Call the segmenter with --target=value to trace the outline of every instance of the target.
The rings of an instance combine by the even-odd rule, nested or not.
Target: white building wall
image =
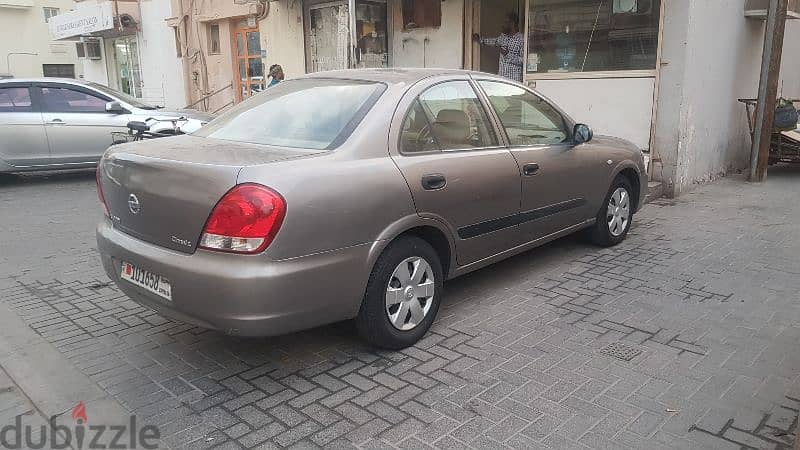
[[[303,21],[303,6],[301,1],[287,2],[268,2],[270,9],[268,16],[259,23],[262,48],[266,50],[266,56],[264,60],[265,68],[265,75],[269,67],[274,64],[280,64],[284,70],[285,75],[287,79],[305,74],[304,28]]]
[[[139,47],[143,86],[143,101],[169,108],[181,108],[187,105],[182,64],[177,54],[173,29],[166,24],[165,20],[173,15],[171,9],[171,2],[164,0],[140,0],[141,19],[139,36]]]
[[[83,77],[85,80],[94,82],[108,86],[109,84],[108,68],[106,63],[107,59],[106,43],[101,40],[101,59],[95,60],[85,58],[80,60],[83,68]]]
[[[665,27],[663,57],[666,66],[662,66],[655,134],[657,156],[663,158],[663,175],[657,163],[653,174],[667,183],[668,192],[677,195],[691,188],[693,184],[709,181],[733,171],[748,168],[751,143],[745,110],[737,98],[755,98],[757,94],[765,25],[763,21],[743,18],[744,0],[713,0],[695,1],[678,0],[666,3],[666,17],[672,25]],[[782,72],[782,94],[786,97],[800,98],[800,57],[799,51],[800,24],[791,20],[787,25]]]
[[[425,28],[406,31],[402,31],[402,15],[401,4],[400,0],[390,1],[393,33],[391,39],[390,63],[392,67],[463,68],[463,48],[464,0],[449,0],[442,2],[442,22],[440,28]]]
[[[24,77],[41,77],[43,73],[42,64],[74,64],[77,78],[83,73],[82,66],[79,62],[74,44],[70,42],[51,41],[48,25],[45,21],[43,7],[56,7],[63,13],[73,8],[73,0],[61,0],[15,1],[9,0],[0,2],[0,73],[10,73],[17,78]],[[17,52],[36,53],[36,55],[8,55]],[[10,61],[11,68],[6,64]]]
[[[540,80],[528,83],[559,106],[578,123],[584,123],[590,126],[596,134],[605,134],[627,139],[643,150],[649,147],[655,79],[650,76],[640,78],[606,78],[551,80]]]

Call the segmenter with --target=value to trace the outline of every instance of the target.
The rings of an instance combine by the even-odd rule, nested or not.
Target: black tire
[[[413,345],[427,333],[436,317],[442,298],[444,276],[440,258],[432,246],[422,239],[414,236],[406,236],[398,239],[390,244],[379,257],[371,273],[359,313],[355,321],[359,333],[364,340],[377,347],[394,350],[402,349]],[[416,257],[423,258],[433,271],[434,292],[429,309],[423,320],[412,329],[405,331],[396,328],[389,320],[386,304],[386,292],[395,270],[404,260]]]
[[[614,181],[611,186],[601,205],[597,215],[594,227],[590,229],[590,238],[591,242],[598,246],[607,247],[615,246],[625,239],[630,229],[633,219],[634,204],[632,195],[633,191],[631,184],[628,179],[623,176],[618,176]],[[626,223],[622,232],[616,235],[611,232],[607,218],[607,213],[609,204],[614,193],[620,188],[625,189],[629,198],[629,204],[630,204],[627,223]]]

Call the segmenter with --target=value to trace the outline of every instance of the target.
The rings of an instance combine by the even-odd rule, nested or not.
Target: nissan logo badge
[[[130,194],[128,199],[128,203],[129,209],[132,214],[137,214],[141,211],[141,206],[139,200],[135,194]]]

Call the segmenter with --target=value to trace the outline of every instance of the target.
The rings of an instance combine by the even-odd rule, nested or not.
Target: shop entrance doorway
[[[472,0],[472,31],[469,35],[471,43],[471,64],[470,69],[497,74],[499,67],[499,49],[495,47],[483,46],[471,41],[472,34],[477,33],[484,37],[494,37],[499,36],[504,22],[508,13],[515,12],[520,16],[520,30],[524,30],[524,15],[521,9],[525,1],[515,0]]]
[[[127,94],[138,98],[142,98],[142,91],[143,83],[139,58],[138,41],[136,35],[117,38],[112,41],[114,69],[114,74],[116,81],[116,87],[121,91]]]

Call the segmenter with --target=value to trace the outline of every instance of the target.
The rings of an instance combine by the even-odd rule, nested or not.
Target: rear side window
[[[306,79],[283,82],[244,102],[197,131],[194,135],[218,139],[250,143],[319,150],[336,148],[352,133],[385,89],[384,84],[350,80],[316,79]]]
[[[42,101],[45,111],[52,112],[78,113],[97,112],[105,113],[106,100],[97,96],[80,91],[66,88],[56,87],[41,87]]]
[[[0,112],[31,112],[33,109],[29,89],[26,87],[0,87]]]
[[[432,87],[421,94],[418,100],[422,110],[429,121],[432,135],[441,150],[453,150],[498,146],[497,138],[489,122],[485,111],[471,85],[466,81],[453,81],[439,84]]]

